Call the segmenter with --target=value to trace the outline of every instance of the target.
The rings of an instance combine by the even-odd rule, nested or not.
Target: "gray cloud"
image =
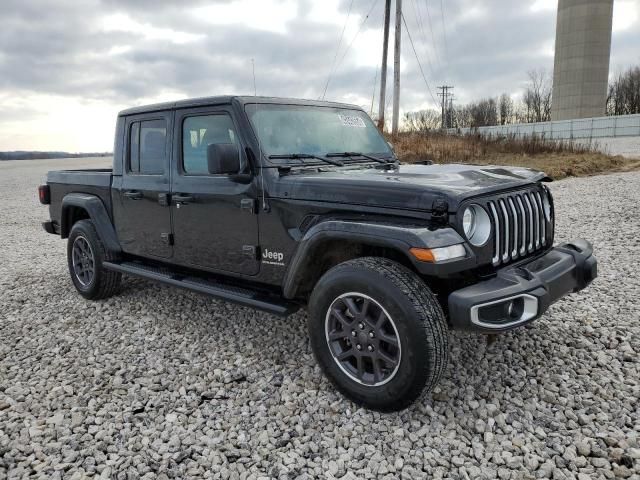
[[[168,90],[194,96],[224,93],[251,93],[253,84],[250,59],[256,60],[259,93],[290,96],[319,96],[325,83],[342,25],[321,23],[307,16],[312,0],[297,2],[298,15],[286,25],[286,34],[255,29],[250,25],[212,25],[203,20],[185,14],[190,8],[211,3],[203,0],[146,0],[131,2],[124,0],[59,0],[53,3],[34,0],[4,0],[0,38],[0,93],[48,93],[88,99],[99,99],[121,104],[136,104],[138,99],[157,95]],[[531,2],[452,0],[444,1],[447,43],[446,50],[439,1],[405,1],[405,16],[432,93],[443,82],[454,86],[459,101],[516,92],[522,87],[528,70],[544,67],[550,70],[553,62],[547,51],[554,41],[555,11],[531,12]],[[377,66],[355,67],[353,60],[359,53],[352,50],[332,78],[327,98],[340,99],[352,93],[370,99]],[[117,13],[125,14],[142,23],[200,36],[196,41],[180,44],[169,40],[149,39],[141,32],[104,31],[100,27],[105,17]],[[431,100],[406,34],[403,38],[403,106],[407,109]],[[640,29],[636,27],[614,35],[612,67],[639,62]],[[383,0],[377,4],[363,31],[381,29]],[[355,0],[351,15],[354,24],[371,8],[371,1]],[[488,15],[475,17],[470,14],[479,6],[486,9]],[[343,0],[338,8],[345,14],[351,1]],[[429,7],[433,35],[429,28],[425,5]],[[114,52],[114,47],[127,47]]]

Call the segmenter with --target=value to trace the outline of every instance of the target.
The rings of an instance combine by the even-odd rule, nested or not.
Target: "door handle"
[[[253,214],[256,210],[256,201],[253,199],[242,199],[240,203],[241,209]]]
[[[133,191],[126,191],[123,193],[124,197],[134,200],[138,200],[143,198],[143,196],[142,192],[131,190]]]
[[[170,205],[170,195],[167,193],[159,193],[158,196],[158,202],[160,206],[164,206],[165,207]]]
[[[173,199],[176,204],[187,204],[194,201],[194,197],[190,195],[184,194],[175,194],[177,195],[172,195],[172,201]]]

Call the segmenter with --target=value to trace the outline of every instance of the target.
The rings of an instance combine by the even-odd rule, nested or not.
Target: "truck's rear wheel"
[[[448,342],[446,321],[440,305],[425,283],[414,273],[405,267],[388,259],[370,257],[347,261],[329,270],[318,282],[309,301],[309,327],[311,343],[317,359],[327,376],[341,392],[359,404],[382,411],[400,410],[416,400],[424,392],[430,391],[443,373],[448,358]]]
[[[102,266],[103,261],[115,260],[115,255],[105,249],[91,220],[80,220],[74,224],[69,235],[67,249],[68,264],[72,282],[79,293],[87,299],[96,300],[106,298],[116,293],[119,287],[121,279],[120,273],[107,270]]]

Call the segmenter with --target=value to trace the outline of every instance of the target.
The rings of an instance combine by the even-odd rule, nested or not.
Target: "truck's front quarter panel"
[[[293,277],[305,275],[305,267],[300,265],[300,257],[310,257],[316,255],[315,248],[322,248],[321,235],[323,240],[337,242],[340,251],[335,254],[336,259],[348,256],[348,252],[344,251],[347,245],[356,243],[371,246],[387,246],[395,249],[398,255],[403,255],[407,262],[411,262],[408,250],[412,244],[409,238],[414,239],[414,243],[424,244],[422,237],[428,236],[437,242],[462,242],[458,234],[449,227],[449,239],[443,230],[431,226],[430,214],[425,211],[402,210],[341,203],[323,202],[271,197],[268,201],[268,211],[263,211],[260,198],[259,203],[260,240],[262,263],[259,277],[260,281],[267,283],[278,283],[284,286]],[[282,253],[282,260],[274,262],[272,258],[268,258],[270,253],[277,255]],[[416,264],[416,268],[420,266],[428,269],[430,267]]]

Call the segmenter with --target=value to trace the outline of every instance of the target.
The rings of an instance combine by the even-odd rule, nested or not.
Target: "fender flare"
[[[121,253],[122,250],[110,217],[104,204],[98,196],[81,193],[69,193],[62,199],[60,224],[61,223],[60,233],[62,238],[67,238],[71,229],[68,212],[70,207],[75,207],[84,209],[92,220],[98,234],[106,249],[116,253]]]
[[[428,248],[437,248],[465,242],[462,238],[453,228],[447,227],[432,229],[420,226],[373,222],[366,222],[346,220],[327,220],[313,226],[301,239],[287,270],[283,282],[283,296],[288,299],[295,298],[299,286],[312,262],[312,253],[322,246],[324,242],[331,240],[340,240],[358,243],[370,246],[391,248],[404,254],[416,267],[422,273],[435,265],[418,261],[408,254],[409,249],[413,247]]]

